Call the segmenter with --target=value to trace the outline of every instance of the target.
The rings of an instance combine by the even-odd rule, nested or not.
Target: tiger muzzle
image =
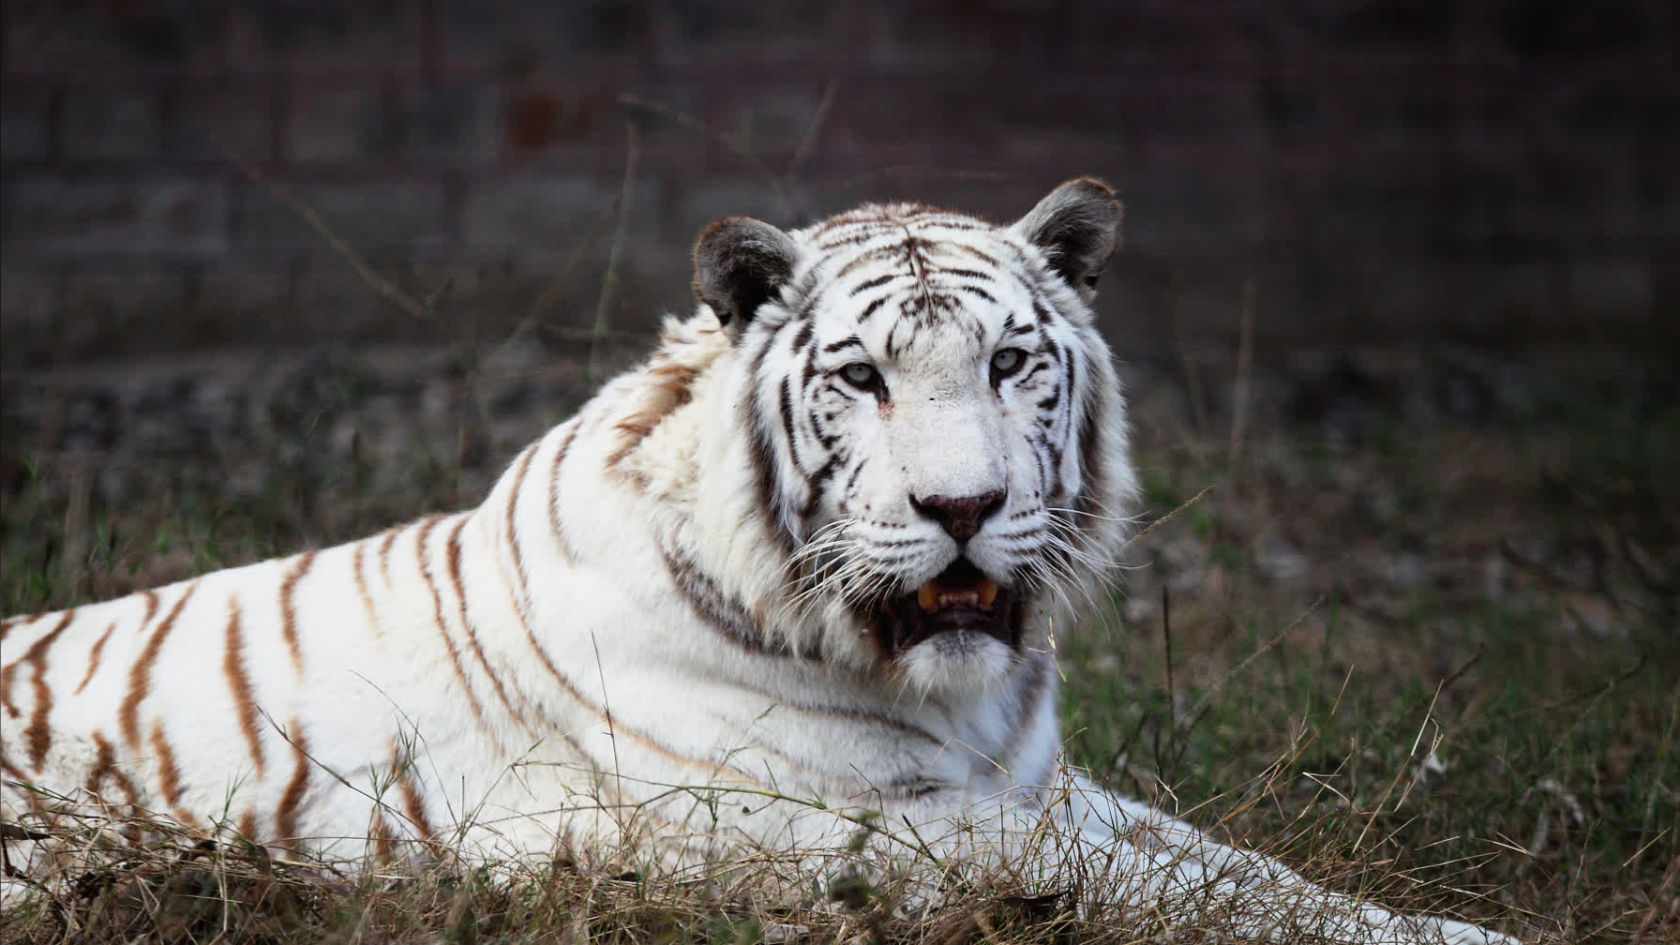
[[[913,593],[887,601],[876,617],[875,627],[882,646],[889,656],[895,657],[939,634],[950,632],[982,633],[1013,647],[1019,644],[1022,608],[1014,593],[988,578],[966,558],[958,558],[950,567]]]

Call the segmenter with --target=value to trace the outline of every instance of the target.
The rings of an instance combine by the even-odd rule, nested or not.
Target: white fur
[[[1510,942],[1506,937],[1448,920],[1408,918],[1322,890],[1268,858],[1213,843],[1189,826],[1061,773],[1052,630],[1069,625],[1112,568],[1135,492],[1121,390],[1083,294],[1056,277],[1022,227],[976,230],[970,218],[893,205],[867,208],[791,236],[800,253],[780,294],[729,337],[706,308],[667,329],[663,346],[519,457],[480,509],[319,552],[287,591],[303,557],[223,571],[159,590],[150,615],[141,596],[7,623],[4,811],[9,822],[53,821],[56,812],[20,786],[37,784],[78,804],[131,805],[198,824],[254,825],[255,839],[353,861],[384,852],[369,832],[379,822],[401,855],[429,850],[421,831],[481,859],[606,855],[646,834],[676,864],[761,845],[829,855],[877,811],[867,855],[900,862],[908,845],[986,865],[1104,863],[1113,901],[1263,939],[1313,929],[1341,942]],[[884,653],[854,601],[863,590],[910,594],[964,551],[909,503],[909,495],[973,495],[997,489],[1008,499],[964,552],[987,574],[1028,596],[1020,648],[979,634],[940,634],[896,656]],[[1077,376],[1041,350],[1037,378],[994,387],[987,369],[1011,316],[1064,353]],[[759,636],[747,647],[701,616],[667,561],[683,558]],[[874,363],[891,393],[890,406],[848,390],[836,372],[849,359]],[[238,710],[236,663],[260,714],[255,746]],[[770,451],[769,497],[757,485],[754,424]],[[855,334],[860,345],[821,360],[807,385],[804,359]],[[42,876],[64,850],[13,847]],[[790,440],[778,413],[782,378],[796,379]],[[122,775],[89,783],[103,741]],[[912,326],[919,305],[949,295],[956,308]],[[838,247],[819,247],[850,227],[877,235]],[[288,598],[300,647],[295,661],[282,630]],[[837,450],[846,454],[819,490],[808,483]],[[51,744],[35,758],[40,718]],[[235,605],[241,647],[229,646]],[[862,325],[862,308],[886,298]]]

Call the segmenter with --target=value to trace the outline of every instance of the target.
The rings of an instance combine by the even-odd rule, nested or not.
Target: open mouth
[[[890,656],[896,656],[938,634],[951,631],[964,631],[985,634],[1013,647],[1019,640],[1021,610],[1013,593],[990,580],[965,558],[959,557],[951,566],[913,593],[889,600],[877,615],[875,627],[883,647]]]

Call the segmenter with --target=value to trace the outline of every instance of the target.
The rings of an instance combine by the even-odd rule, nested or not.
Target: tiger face
[[[916,205],[871,205],[790,235],[746,217],[723,220],[704,233],[696,250],[697,292],[738,339],[741,401],[762,499],[773,514],[800,604],[824,608],[824,649],[882,667],[924,693],[986,688],[1004,676],[1049,632],[1057,609],[1108,571],[1121,536],[1115,514],[1133,491],[1118,384],[1089,307],[1097,274],[1118,243],[1119,205],[1105,184],[1084,179],[1062,186],[1017,224],[1002,227]]]

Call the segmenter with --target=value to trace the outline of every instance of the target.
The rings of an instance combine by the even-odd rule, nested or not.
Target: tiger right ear
[[[1106,182],[1088,176],[1065,182],[1044,198],[1024,217],[1011,228],[1043,251],[1051,267],[1089,303],[1095,297],[1095,285],[1107,261],[1119,247],[1122,207],[1113,190]]]
[[[712,223],[699,235],[693,251],[694,270],[693,289],[698,300],[709,306],[732,339],[738,338],[759,307],[776,296],[791,277],[799,249],[790,236],[770,224],[747,216],[730,216]]]

